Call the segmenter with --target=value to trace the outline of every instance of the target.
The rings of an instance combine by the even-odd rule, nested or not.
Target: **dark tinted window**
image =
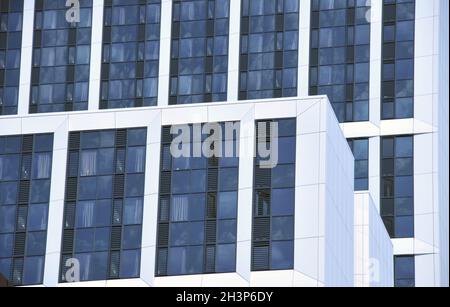
[[[0,137],[0,273],[17,286],[42,284],[43,278],[47,231],[48,215],[52,166],[53,134],[43,134],[41,135],[32,135]]]
[[[144,192],[144,178],[146,159],[146,128],[141,128],[134,129],[76,132],[71,133],[69,139],[68,168],[63,233],[63,239],[60,282],[65,282],[66,263],[67,259],[75,258],[81,263],[81,281],[100,280],[123,278],[137,278],[140,274],[140,262]]]

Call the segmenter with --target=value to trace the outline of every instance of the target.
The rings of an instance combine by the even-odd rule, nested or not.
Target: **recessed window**
[[[52,166],[53,134],[43,134],[41,135],[31,135],[0,137],[0,273],[15,286],[22,286],[42,284],[43,280],[44,262],[46,252],[48,215],[50,196],[50,182]]]
[[[226,156],[207,158],[203,153],[201,157],[188,157],[174,158],[165,149],[170,147],[174,136],[170,134],[171,127],[163,127],[162,138],[162,151],[168,153],[162,155],[160,179],[160,193],[157,247],[157,257],[156,276],[164,276],[234,272],[236,267],[237,217],[238,191],[238,160],[235,150],[221,151]],[[227,136],[227,144],[236,148],[238,133],[234,131],[232,136]],[[200,137],[203,141],[212,134],[204,134]],[[224,130],[226,123],[221,123],[220,127]],[[195,144],[191,141],[191,150]]]
[[[354,187],[355,191],[363,191],[368,190],[369,186],[368,178],[369,178],[369,139],[349,139],[348,143],[353,153],[355,161],[354,180]]]
[[[310,64],[310,70],[309,91],[310,95],[324,94],[328,96],[333,106],[336,116],[340,122],[357,122],[369,120],[369,97],[370,67],[370,17],[367,17],[370,12],[370,5],[363,1],[328,1],[318,0],[312,6],[311,17]]]
[[[415,287],[415,256],[394,256],[394,269],[395,287]]]
[[[146,129],[138,129],[74,132],[70,134],[69,139],[68,165],[71,171],[67,173],[63,237],[60,282],[65,282],[66,260],[72,258],[79,260],[81,268],[81,281],[102,280],[125,278],[138,278],[140,274],[140,262],[144,189],[145,184],[146,144],[147,136]]]
[[[394,238],[410,238],[414,236],[414,145],[413,136],[402,136],[400,137],[386,137],[381,139],[381,214],[390,235]]]
[[[108,109],[153,106],[157,104],[159,67],[161,0],[145,0],[144,1],[112,2],[106,3],[104,7],[103,30],[103,44],[101,78],[101,94],[100,109]]]
[[[296,119],[284,119],[283,120],[261,121],[256,122],[258,135],[261,129],[269,131],[269,125],[278,124],[279,139],[269,145],[278,146],[277,150],[280,154],[277,165],[273,168],[263,168],[261,163],[264,159],[260,157],[255,158],[254,172],[253,226],[252,239],[252,271],[281,270],[293,269],[294,248],[295,183],[296,131]],[[265,139],[257,137],[257,146]],[[286,151],[293,151],[288,154],[281,154]]]
[[[242,1],[241,10],[241,33],[240,56],[239,100],[285,97],[297,96],[297,76],[299,35],[298,30],[299,6],[298,1],[286,0],[272,1]]]
[[[29,113],[41,113],[86,110],[88,106],[90,66],[90,55],[92,16],[92,0],[80,2],[80,23],[71,23],[66,21],[67,6],[65,0],[44,0],[37,3],[35,7],[34,26],[34,34],[30,102]]]
[[[169,104],[180,104],[225,101],[227,97],[228,46],[230,0],[197,0],[183,1],[175,0],[172,9],[172,32],[171,51]]]
[[[410,0],[404,1],[395,0],[391,1],[384,1],[383,8],[383,49],[382,58],[383,62],[382,69],[382,119],[388,120],[393,119],[411,118],[414,114],[414,90],[413,86],[414,78],[414,39],[415,27],[414,23],[415,17],[415,0]]]
[[[18,108],[18,102],[20,78],[21,51],[22,37],[23,11],[23,1],[10,1],[2,3],[0,35],[1,42],[0,45],[0,115],[13,115],[17,114]]]

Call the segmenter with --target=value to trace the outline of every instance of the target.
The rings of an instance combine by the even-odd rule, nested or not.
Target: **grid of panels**
[[[393,119],[412,118],[414,115],[414,53],[415,17],[415,0],[384,0],[383,5],[383,43],[382,58],[383,62],[382,71],[382,119]]]
[[[299,33],[299,0],[242,0],[241,23],[240,64],[239,93],[239,100],[287,97],[297,96],[297,84]]]
[[[221,157],[214,156],[207,158],[204,153],[198,157],[194,157],[193,152],[195,146],[202,144],[189,142],[191,156],[176,158],[171,154],[170,147],[174,138],[181,132],[176,130],[174,135],[170,134],[171,127],[163,127],[162,136],[162,152],[157,247],[157,263],[155,275],[160,276],[168,276],[192,274],[236,272],[236,246],[239,162],[236,146],[239,132],[226,136],[223,128]],[[227,145],[233,155],[224,155]],[[222,128],[226,125],[234,123],[221,123]],[[209,135],[203,134],[201,139],[205,139]]]
[[[103,280],[125,278],[137,278],[140,274],[140,265],[143,199],[144,195],[145,167],[147,131],[145,127],[133,129],[109,130],[70,133],[68,159],[62,247],[62,255],[60,267],[60,281],[65,283],[67,270],[71,266],[66,266],[68,260],[72,258],[78,260],[80,264],[80,281]]]
[[[261,157],[255,158],[254,171],[253,221],[252,240],[252,271],[279,270],[293,269],[294,259],[294,224],[295,202],[295,169],[296,147],[296,119],[257,121],[257,146],[263,142],[271,144],[269,139],[260,136],[260,129],[266,129],[266,136],[270,135],[270,123],[278,123],[278,165],[273,169],[261,167]]]
[[[328,96],[331,101],[337,117],[340,122],[369,121],[369,91],[370,69],[370,4],[365,0],[343,0],[339,1],[321,0],[313,0],[311,14],[311,39],[310,62],[310,95],[324,94]]]
[[[354,191],[365,191],[369,189],[368,185],[369,169],[369,139],[351,139],[347,141],[353,153],[355,159],[354,186]]]
[[[412,136],[403,136],[399,137],[384,137],[381,141],[381,215],[389,234],[393,238],[409,238],[414,237],[414,142]]]
[[[173,4],[172,19],[172,43],[171,52],[169,104],[180,104],[210,102],[226,101],[227,97],[228,46],[229,18],[230,5],[229,0],[196,0],[188,1],[174,0]]]
[[[394,287],[415,287],[415,256],[394,256]]]
[[[21,49],[22,41],[23,1],[9,0],[4,0],[0,2],[0,115],[12,115],[17,114],[18,96],[19,92],[20,76]]]
[[[8,279],[14,286],[33,285],[42,284],[43,280],[47,233],[48,207],[49,203],[52,165],[53,134],[38,134],[32,135],[0,137],[0,273]]]
[[[100,109],[107,109],[152,106],[157,105],[160,41],[161,0],[110,0],[105,2],[104,16],[101,94]]]
[[[34,35],[30,102],[29,113],[39,113],[86,110],[88,105],[91,39],[92,9],[92,0],[80,0],[80,22],[69,23],[66,19],[67,8],[65,0],[36,0],[35,5]]]

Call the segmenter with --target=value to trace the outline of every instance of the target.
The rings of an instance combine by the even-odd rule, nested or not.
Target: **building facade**
[[[73,285],[139,285],[162,286],[180,285],[321,286],[448,286],[448,1],[442,0],[143,0],[80,0],[67,7],[64,0],[1,0],[0,5],[0,273],[14,285],[68,286]],[[172,158],[173,129],[186,124],[191,132],[212,123],[237,125],[238,132],[223,141],[236,149],[230,157]],[[259,137],[260,125],[277,123],[278,164],[270,170],[263,167],[254,149],[264,140]],[[375,258],[383,269],[375,282],[366,267]],[[211,135],[187,142],[192,149]]]

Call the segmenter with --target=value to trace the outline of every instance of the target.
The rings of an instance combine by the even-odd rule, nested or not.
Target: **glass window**
[[[124,209],[123,216],[124,224],[129,225],[138,224],[142,223],[143,202],[142,198],[133,198],[129,199],[129,198],[124,200]]]
[[[146,141],[146,128],[141,128],[78,132],[73,132],[69,137],[69,143],[68,164],[71,168],[67,175],[65,214],[64,220],[63,237],[71,236],[71,231],[75,233],[73,241],[64,240],[62,250],[72,250],[73,245],[76,254],[65,254],[64,257],[80,259],[82,281],[103,280],[122,278],[138,278],[140,271],[140,254],[142,235],[143,203],[144,192]],[[67,270],[62,260],[60,265],[62,273]],[[65,275],[61,273],[60,282],[65,282]]]
[[[387,226],[389,234],[394,238],[410,238],[414,236],[414,151],[413,137],[409,136],[403,136],[399,137],[388,137],[382,138],[381,155],[382,153],[381,167],[382,174],[381,181],[382,188],[381,191],[381,214],[384,221]]]
[[[143,195],[144,191],[144,175],[129,175],[127,176],[126,195],[128,197],[137,197]]]
[[[10,257],[12,256],[13,242],[13,235],[11,234],[1,234],[0,237],[0,257]]]
[[[216,259],[216,268],[215,268],[217,273],[224,272],[234,272],[236,269],[236,245],[234,244],[226,244],[222,245],[218,245],[217,247],[216,254],[217,252]]]
[[[159,45],[161,6],[161,0],[140,2],[135,1],[121,2],[114,1],[104,6],[104,29],[102,65],[102,79],[100,109],[128,108],[156,105],[158,93]],[[143,146],[146,143],[138,143]]]
[[[394,260],[395,274],[395,287],[415,287],[415,260],[414,256],[395,256]]]
[[[174,246],[185,245],[203,244],[204,238],[204,222],[193,222],[191,223],[175,223],[171,224],[170,236],[172,237],[170,239]]]
[[[0,233],[5,233],[14,232],[15,228],[16,210],[16,206],[0,206]]]
[[[0,34],[1,35],[0,56],[0,68],[2,71],[2,78],[0,78],[0,116],[5,115],[13,115],[17,114],[18,108],[18,96],[20,81],[19,73],[20,69],[21,48],[22,34],[23,6],[23,1],[12,1],[11,3],[5,2],[2,7]],[[1,171],[0,173],[0,181],[1,179]]]
[[[36,6],[35,13],[33,52],[33,79],[30,98],[29,113],[40,113],[87,110],[89,74],[92,14],[92,1],[85,1],[81,4],[80,15],[80,23],[70,23],[66,21],[67,9],[63,0],[59,0],[50,5],[45,0],[42,7]]]
[[[36,255],[44,255],[45,253],[46,239],[46,232],[29,232],[27,236],[27,255],[33,256]]]
[[[13,286],[23,286],[41,284],[43,277],[44,258],[46,247],[48,211],[53,143],[53,134],[39,134],[37,135],[29,135],[5,137],[0,137],[0,272],[6,276],[11,281]],[[24,250],[22,254],[16,254],[18,240],[23,236]]]
[[[218,157],[205,158],[205,156],[192,158],[187,157],[173,159],[169,154],[163,156],[160,178],[160,189],[157,258],[157,276],[165,276],[222,272],[235,272],[235,246],[237,239],[238,167],[239,159],[234,156],[225,159],[232,159],[226,161]],[[166,152],[171,143],[170,131],[172,127],[163,127],[163,138],[162,151]],[[236,134],[236,139],[229,142],[236,149],[236,140],[240,137]],[[210,134],[205,134],[200,137],[205,140]],[[227,123],[220,123],[222,131]],[[191,131],[198,128],[207,128],[203,127],[190,127]],[[193,149],[197,144],[187,144]]]
[[[406,1],[394,0],[384,4],[383,29],[383,36],[382,73],[384,85],[382,88],[382,120],[409,118],[413,117],[413,113],[414,105],[413,101],[414,93],[413,85],[414,79],[414,61],[415,5],[415,1],[407,1],[410,3],[403,3]]]
[[[33,178],[36,179],[45,179],[50,178],[51,169],[52,163],[52,154],[48,152],[49,153],[39,153],[35,154],[34,158],[33,167]]]
[[[222,192],[219,194],[218,211],[218,216],[220,219],[235,218],[237,217],[237,192]]]
[[[279,216],[292,215],[294,214],[295,194],[295,189],[273,189],[271,197],[271,214],[274,216]]]
[[[203,246],[192,246],[190,247],[177,247],[169,249],[168,266],[168,275],[174,275],[198,274],[202,272],[203,260]]]
[[[36,231],[45,230],[47,227],[48,209],[48,205],[46,204],[34,204],[29,206],[28,219],[28,226],[27,226],[29,231]]]
[[[44,262],[44,257],[29,257],[25,259],[24,268],[24,281],[23,279],[24,284],[31,285],[41,284],[43,280]]]
[[[122,278],[135,278],[139,277],[140,267],[140,254],[139,250],[127,250],[121,252],[120,276]]]
[[[277,270],[290,269],[293,267],[293,263],[294,245],[292,241],[277,241],[272,243],[271,256],[271,265],[272,269]]]
[[[141,242],[141,226],[126,226],[124,229],[123,234],[124,238],[123,239],[123,246],[121,246],[125,249],[133,249],[140,248]]]
[[[50,180],[35,180],[31,186],[31,202],[34,203],[44,203],[49,201],[50,187]]]
[[[231,243],[236,242],[236,231],[237,227],[236,224],[236,220],[223,220],[218,222],[218,239],[219,243]]]
[[[254,174],[253,226],[252,239],[252,271],[283,270],[293,268],[294,244],[295,187],[295,182],[296,122],[295,118],[285,120],[257,121],[257,146],[266,139],[260,135],[261,131],[267,130],[268,124],[274,123],[278,124],[279,132],[278,152],[290,151],[290,155],[281,155],[277,166],[271,169],[262,168],[259,159],[255,159]]]
[[[329,97],[339,122],[369,121],[369,104],[368,93],[370,78],[370,20],[365,17],[370,11],[370,4],[363,1],[350,2],[346,1],[318,1],[317,5],[311,5],[310,73],[309,90],[310,95],[324,94]]]

